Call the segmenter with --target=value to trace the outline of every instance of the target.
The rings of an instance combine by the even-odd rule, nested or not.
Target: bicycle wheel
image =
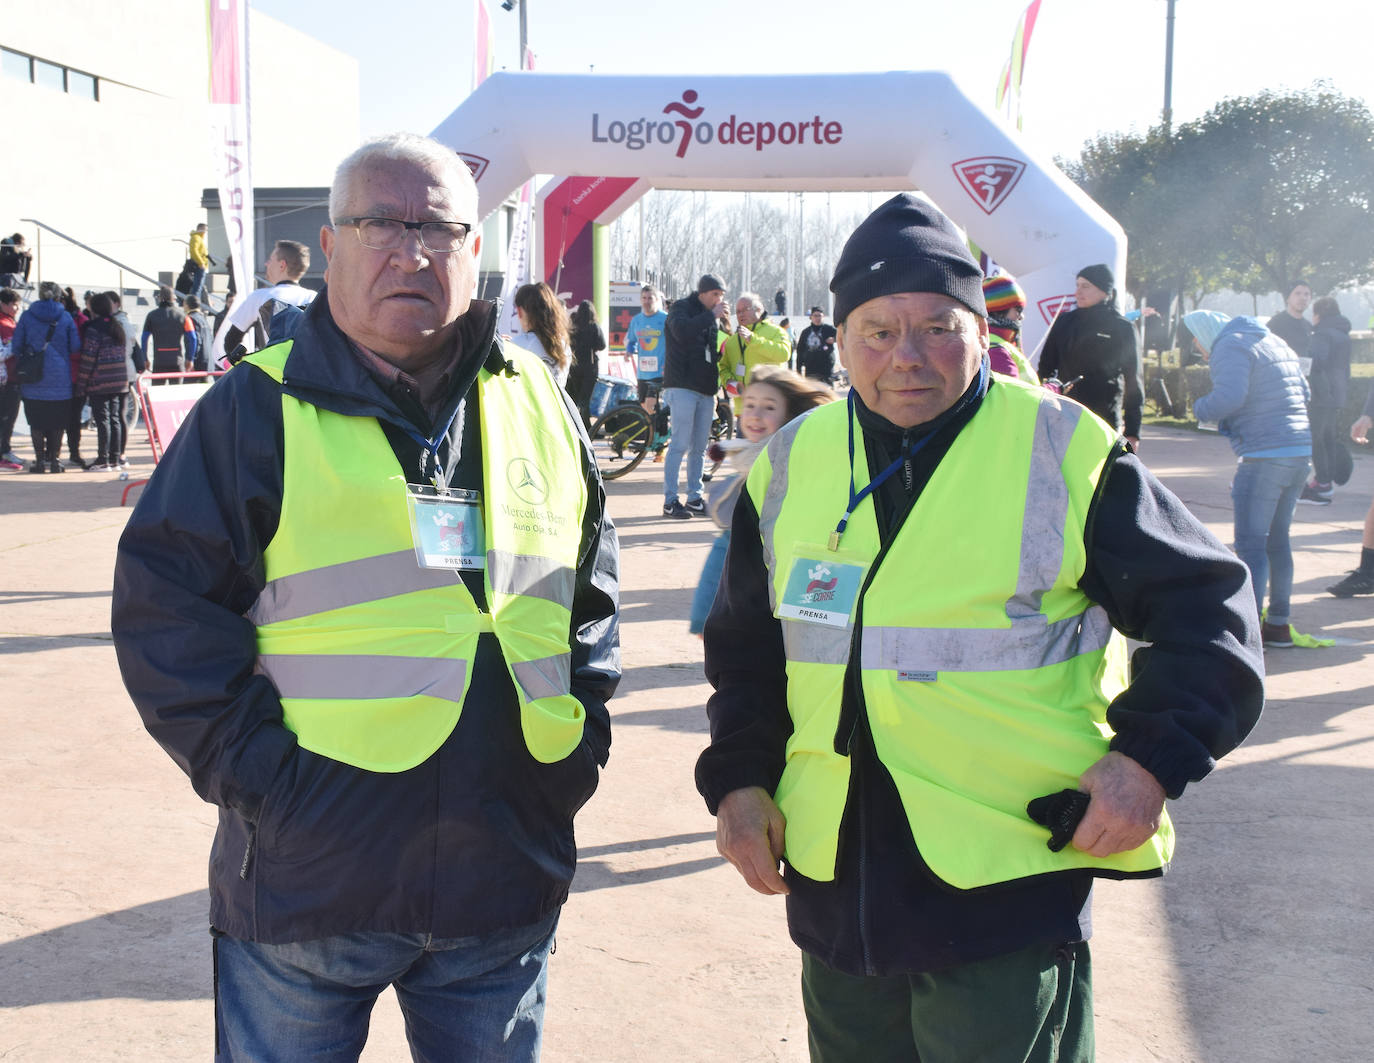
[[[649,415],[638,405],[631,404],[616,407],[608,411],[594,422],[590,431],[594,458],[603,479],[614,479],[624,475],[633,469],[643,460],[652,436],[652,430]]]
[[[716,400],[715,416],[710,429],[710,437],[712,441],[732,438],[735,433],[735,418],[731,402],[728,398]]]

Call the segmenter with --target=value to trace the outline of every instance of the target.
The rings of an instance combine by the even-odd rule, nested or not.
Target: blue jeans
[[[547,982],[547,963],[558,918],[557,912],[536,925],[477,938],[436,939],[424,934],[352,933],[311,941],[276,945],[247,942],[213,931],[215,963],[216,1061],[356,1062],[366,1041],[371,1010],[381,990],[392,984],[403,1012],[412,1058],[423,1063],[460,1060],[470,1063],[534,1063],[539,1057]]]
[[[1291,522],[1298,498],[1308,476],[1309,462],[1307,457],[1249,458],[1239,462],[1232,486],[1235,552],[1250,570],[1257,608],[1262,612],[1267,588],[1269,603],[1267,622],[1286,626],[1290,620],[1290,601],[1294,570],[1289,535]]]
[[[689,634],[702,634],[705,621],[711,610],[720,582],[730,542],[730,530],[721,531],[714,541],[705,561],[691,604],[689,616]]]
[[[671,439],[665,455],[664,484],[665,503],[678,499],[679,478],[684,452],[687,459],[687,500],[701,499],[704,456],[715,411],[715,397],[684,388],[667,388],[662,391],[662,400],[669,408]]]
[[[203,301],[204,296],[203,289],[207,271],[205,267],[195,266],[192,271],[189,280],[190,291],[186,295],[196,297],[198,301]]]

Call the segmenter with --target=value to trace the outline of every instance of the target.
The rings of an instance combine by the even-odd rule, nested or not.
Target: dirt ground
[[[0,475],[0,1060],[42,1063],[130,1059],[156,1063],[210,1058],[213,1032],[205,870],[215,815],[143,730],[118,677],[109,631],[109,590],[115,543],[128,514],[113,476],[72,472],[62,476]],[[1374,458],[1362,453],[1353,479],[1327,508],[1300,506],[1293,531],[1297,573],[1293,612],[1299,629],[1339,639],[1332,649],[1271,651],[1267,712],[1247,744],[1171,807],[1181,840],[1175,866],[1165,880],[1101,884],[1096,891],[1094,952],[1099,1059],[1113,1063],[1291,1063],[1295,1060],[1358,1063],[1374,1058],[1371,889],[1374,873],[1374,817],[1369,816],[1374,747],[1374,599],[1335,600],[1322,590],[1356,562],[1363,513],[1374,490]],[[661,519],[660,466],[646,465],[608,488],[622,543],[624,682],[612,706],[615,745],[600,790],[578,819],[581,862],[552,963],[544,1058],[553,1061],[799,1061],[807,1058],[797,953],[787,938],[781,902],[754,895],[715,853],[712,822],[694,791],[691,767],[706,738],[700,647],[683,620],[713,529],[709,522]],[[1147,428],[1141,456],[1222,539],[1230,541],[1230,450],[1215,435]],[[365,1061],[409,1059],[395,1002],[387,995],[378,1006]],[[145,445],[131,454],[145,472],[151,461]]]

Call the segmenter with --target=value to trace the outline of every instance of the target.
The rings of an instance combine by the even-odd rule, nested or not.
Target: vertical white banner
[[[498,323],[498,332],[504,335],[512,335],[520,330],[515,309],[514,296],[517,289],[530,281],[530,234],[532,215],[531,182],[526,182],[522,188],[508,247],[507,267],[500,296],[502,302],[501,317]]]
[[[209,121],[212,151],[219,190],[221,209],[231,254],[235,286],[241,297],[252,290],[255,265],[253,189],[250,164],[250,108],[248,74],[248,0],[208,0],[208,25],[210,40],[210,96]]]

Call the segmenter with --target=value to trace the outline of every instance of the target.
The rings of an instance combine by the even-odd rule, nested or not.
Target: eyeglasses
[[[405,221],[391,218],[359,216],[337,219],[333,224],[354,227],[362,246],[375,250],[395,250],[403,245],[407,230],[418,230],[422,247],[431,253],[444,254],[460,251],[473,227],[467,223],[451,221]]]

